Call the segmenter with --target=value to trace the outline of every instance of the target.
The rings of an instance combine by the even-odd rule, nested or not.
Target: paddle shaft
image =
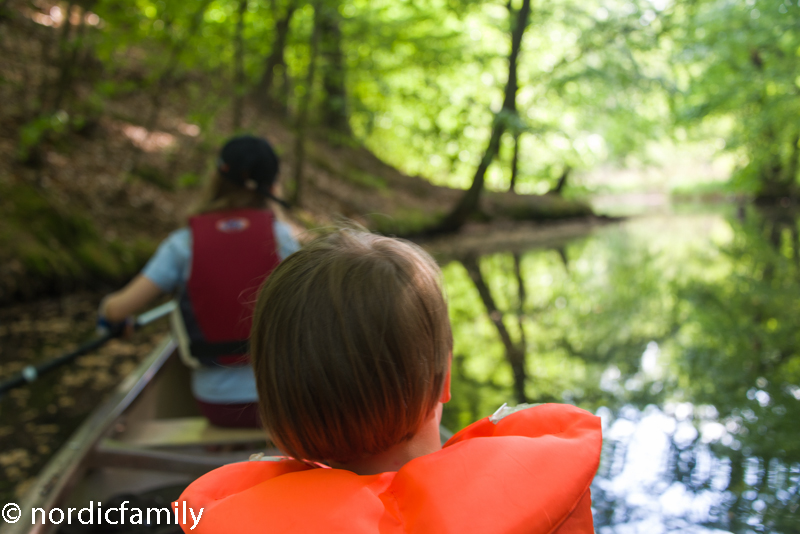
[[[102,346],[115,336],[110,332],[104,332],[99,336],[83,344],[74,350],[37,366],[30,365],[25,367],[18,375],[7,381],[0,383],[0,399],[7,392],[13,389],[32,382],[50,371]],[[134,324],[134,328],[140,328],[170,313],[176,306],[174,301],[169,301],[138,316]]]

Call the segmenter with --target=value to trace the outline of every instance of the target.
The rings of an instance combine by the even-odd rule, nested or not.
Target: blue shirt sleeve
[[[154,283],[163,291],[169,293],[186,283],[191,262],[191,233],[189,228],[182,228],[172,233],[161,243],[156,252],[143,269],[142,274]]]
[[[294,237],[289,226],[287,224],[276,219],[273,225],[273,229],[277,245],[279,258],[282,261],[295,252],[300,249],[300,246]]]

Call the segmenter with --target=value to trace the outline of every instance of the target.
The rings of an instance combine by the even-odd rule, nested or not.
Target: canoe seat
[[[224,428],[213,425],[203,416],[147,420],[130,425],[121,435],[116,436],[116,439],[127,444],[142,447],[173,447],[221,445],[233,445],[253,443],[263,443],[267,441],[267,435],[264,430],[243,428]]]

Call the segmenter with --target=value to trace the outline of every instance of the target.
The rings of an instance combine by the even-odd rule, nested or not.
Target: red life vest
[[[179,300],[181,313],[188,336],[191,355],[204,364],[236,365],[247,363],[248,342],[252,321],[252,305],[256,299],[257,291],[264,280],[279,263],[273,227],[273,214],[265,210],[244,209],[240,210],[208,213],[192,217],[189,222],[192,233],[192,257],[188,283]]]
[[[203,508],[202,516],[193,531],[191,516],[182,528],[186,534],[218,534],[226,531],[241,534],[294,534],[301,533],[394,534],[422,533],[537,534],[594,533],[589,488],[598,467],[602,440],[600,419],[587,412],[569,405],[543,404],[510,414],[494,425],[488,418],[474,423],[453,436],[439,451],[411,460],[398,471],[364,476],[340,469],[314,468],[295,460],[241,462],[216,469],[191,484],[178,499],[179,507],[191,507],[196,514]]]

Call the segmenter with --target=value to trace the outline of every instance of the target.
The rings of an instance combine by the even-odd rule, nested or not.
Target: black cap
[[[276,180],[279,169],[279,160],[272,147],[265,139],[253,136],[241,136],[230,139],[222,148],[217,165],[218,171],[223,178],[244,188],[256,191],[285,205],[283,201],[274,197],[270,191]]]

